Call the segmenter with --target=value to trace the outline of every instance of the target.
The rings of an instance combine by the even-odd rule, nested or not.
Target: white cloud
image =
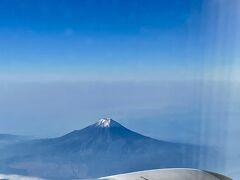
[[[0,174],[0,179],[4,179],[15,180],[45,180],[40,178],[35,177],[31,177],[16,175],[10,175]]]

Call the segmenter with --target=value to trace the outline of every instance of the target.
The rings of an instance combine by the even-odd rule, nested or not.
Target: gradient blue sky
[[[43,75],[47,79],[55,78],[60,80],[64,79],[91,80],[124,80],[159,79],[162,74],[165,78],[173,79],[191,76],[203,66],[204,59],[200,56],[203,52],[206,44],[211,45],[203,41],[209,36],[203,30],[202,26],[203,12],[203,0],[153,0],[149,1],[141,0],[122,1],[118,0],[113,0],[109,1],[103,0],[53,0],[49,1],[17,0],[2,0],[0,7],[0,54],[1,58],[0,63],[1,74],[3,79],[6,78],[29,79],[28,75],[39,80]],[[176,73],[166,74],[169,70]]]
[[[58,104],[65,104],[60,108],[65,110],[60,118],[62,123],[55,131],[51,128],[43,133],[36,133],[36,135],[49,135],[60,134],[73,128],[76,122],[80,127],[102,116],[114,116],[120,112],[124,114],[132,114],[134,119],[140,111],[138,110],[133,114],[134,109],[145,109],[149,114],[144,116],[146,121],[152,110],[171,109],[170,114],[177,118],[174,114],[180,112],[183,107],[193,107],[192,100],[202,98],[201,92],[197,92],[196,97],[190,96],[180,104],[177,100],[178,88],[193,95],[199,82],[212,80],[217,81],[231,82],[239,79],[238,43],[237,43],[239,24],[231,20],[238,17],[238,5],[235,1],[215,0],[208,1],[202,0],[133,0],[129,1],[113,0],[38,0],[1,0],[0,5],[0,76],[2,104],[2,119],[6,119],[9,124],[5,122],[6,128],[2,127],[4,132],[9,130],[9,126],[20,119],[22,123],[30,125],[33,118],[40,117],[39,114],[58,113]],[[133,91],[139,94],[128,109],[122,105],[122,101],[118,98],[114,103],[114,97],[120,88],[124,92],[119,95],[131,100]],[[43,129],[48,122],[61,124],[54,115],[51,119],[47,117],[37,118]],[[108,99],[110,105],[106,105],[106,109],[100,111],[98,106],[103,97]],[[64,123],[72,109],[75,109],[68,129],[64,129]],[[37,109],[31,109],[33,102],[27,103],[30,98],[41,104]],[[59,102],[55,105],[48,101],[53,95]],[[16,127],[11,132],[16,133],[25,133]],[[109,106],[119,103],[119,107],[113,110]],[[89,107],[88,111],[78,110],[76,109],[85,109],[84,102]],[[164,85],[169,81],[173,82],[167,89]],[[148,90],[138,92],[138,86]],[[30,129],[26,134],[35,134]],[[35,88],[44,89],[42,93]],[[73,104],[68,106],[69,98]],[[80,114],[84,120],[79,121]],[[207,93],[211,88],[207,85]],[[138,85],[130,86],[132,82]],[[172,88],[177,89],[172,94]],[[73,107],[76,103],[80,107]],[[44,109],[50,105],[51,109]],[[157,133],[151,135],[159,137]],[[102,87],[101,82],[107,86]],[[124,90],[129,87],[129,92]],[[121,118],[118,114],[115,118]],[[197,105],[201,106],[200,100]],[[212,85],[213,90],[216,85]],[[110,93],[105,95],[105,91]],[[78,104],[80,100],[83,104]],[[27,82],[31,84],[23,84]],[[198,108],[194,107],[194,111]],[[153,95],[154,99],[149,94]]]
[[[66,103],[69,97],[73,96],[76,102],[84,99],[83,102],[94,106],[91,118],[100,116],[99,110],[96,106],[98,100],[89,102],[93,96],[97,99],[105,95],[101,83],[107,83],[104,91],[111,92],[117,91],[115,83],[119,82],[118,89],[122,89],[125,93],[120,95],[129,98],[133,95],[124,90],[128,83],[138,83],[139,87],[146,85],[147,91],[139,93],[146,100],[132,106],[136,108],[158,109],[163,107],[168,107],[170,102],[171,106],[177,106],[177,97],[165,92],[172,92],[171,88],[180,89],[191,94],[195,91],[195,84],[201,81],[210,81],[236,82],[239,78],[239,68],[238,35],[239,23],[235,23],[239,16],[238,11],[239,4],[235,1],[217,0],[206,1],[202,0],[153,0],[149,1],[141,0],[122,1],[118,0],[58,0],[1,0],[0,5],[0,70],[1,96],[8,106],[3,107],[8,109],[3,119],[10,119],[17,122],[18,116],[25,123],[31,122],[32,118],[27,116],[31,113],[35,115],[46,113],[50,113],[49,108],[44,111],[27,111],[33,105],[26,103],[29,94],[33,100],[37,96],[46,101],[40,103],[43,107],[48,104],[47,97],[54,92],[59,95],[60,103]],[[156,97],[165,95],[166,99],[159,103],[162,98],[148,106],[149,93]],[[158,86],[159,91],[155,90],[154,84],[164,84],[170,80],[175,83],[166,90],[164,85],[163,90]],[[89,88],[90,93],[77,93],[74,88]],[[84,122],[89,122],[90,118],[87,113],[82,111]],[[132,108],[123,110],[122,107],[118,107],[119,112],[130,113]],[[66,106],[65,117],[69,116],[68,111],[72,106]],[[115,111],[103,112],[102,115],[112,115]],[[185,100],[191,102],[187,106],[192,107],[192,96]],[[18,108],[22,103],[24,111],[20,113]],[[45,89],[42,94],[34,86]],[[15,114],[14,118],[10,118],[9,110]],[[129,92],[138,91],[134,85]],[[42,128],[49,118],[43,118],[43,123]],[[110,104],[120,101],[113,102],[114,93],[108,95],[113,96]],[[183,82],[187,87],[182,87],[179,82]],[[62,133],[59,128],[54,134]],[[202,93],[198,93],[196,98],[200,98]],[[58,122],[53,117],[50,122]],[[62,94],[61,89],[68,89]],[[58,91],[59,82],[62,87]],[[79,114],[72,118],[78,119]],[[17,96],[12,101],[8,99]],[[19,94],[24,98],[17,98]],[[182,106],[186,107],[184,100]],[[192,82],[192,87],[188,85]],[[27,82],[31,84],[23,84]]]
[[[212,56],[213,52],[224,50],[224,57],[232,53],[232,42],[235,38],[234,31],[238,26],[229,20],[236,15],[234,10],[236,3],[213,0],[209,1],[201,0],[133,0],[129,1],[113,0],[43,0],[39,1],[29,0],[1,0],[0,5],[0,76],[0,80],[22,81],[27,80],[34,81],[45,80],[83,81],[94,80],[138,80],[187,79],[202,78],[203,71],[207,73],[212,72],[212,68],[217,67],[220,75],[225,67],[231,66],[233,61],[225,61],[221,54],[216,53]],[[216,44],[224,45],[219,48]],[[224,39],[220,37],[229,37]]]

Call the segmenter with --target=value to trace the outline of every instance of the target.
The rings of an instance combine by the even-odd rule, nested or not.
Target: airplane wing
[[[137,172],[117,175],[99,178],[102,180],[232,180],[232,179],[223,175],[212,172],[194,169],[176,168],[172,169],[162,169],[143,171]]]

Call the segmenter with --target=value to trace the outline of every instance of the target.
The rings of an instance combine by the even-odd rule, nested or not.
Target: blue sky
[[[132,80],[136,81],[149,80],[204,79],[203,72],[209,78],[213,72],[220,80],[222,72],[227,68],[231,68],[234,60],[229,60],[233,50],[233,46],[235,39],[236,29],[239,25],[230,21],[236,14],[236,3],[223,1],[187,0],[153,0],[149,1],[141,0],[122,1],[118,0],[53,0],[49,1],[45,0],[40,1],[26,0],[21,1],[17,0],[2,0],[0,6],[0,80],[27,81],[47,81],[51,80],[66,81],[101,81]],[[224,54],[218,53],[224,50]]]
[[[227,82],[239,80],[238,43],[237,43],[239,24],[230,20],[239,18],[236,1],[172,0],[153,0],[149,1],[141,0],[122,1],[118,0],[43,0],[39,1],[31,0],[1,0],[0,5],[0,80],[1,90],[0,95],[8,106],[2,103],[3,115],[2,119],[9,120],[10,124],[15,124],[20,118],[22,123],[28,124],[34,118],[40,114],[57,113],[57,107],[47,101],[51,93],[56,92],[55,98],[60,100],[59,104],[63,104],[62,127],[71,110],[75,109],[69,129],[73,128],[76,122],[83,126],[104,115],[114,116],[120,112],[131,114],[134,109],[145,109],[148,113],[145,118],[152,117],[151,108],[160,110],[175,106],[179,107],[168,112],[174,116],[185,107],[192,107],[192,100],[196,97],[190,96],[179,106],[176,95],[179,89],[194,95],[196,82],[214,80]],[[148,90],[139,92],[139,96],[135,98],[133,108],[126,109],[121,105],[120,98],[114,102],[114,93],[110,93],[108,98],[111,104],[120,104],[115,110],[106,109],[101,112],[95,104],[101,104],[99,99],[107,95],[102,91],[113,92],[122,89],[126,98],[131,98],[131,91],[140,91],[135,87],[131,87],[129,92],[125,91],[128,83],[142,83],[143,88],[146,82],[159,85],[156,92],[153,85],[145,85]],[[70,101],[84,109],[83,104],[78,105],[78,100],[92,107],[90,117],[89,112],[77,110],[73,105],[69,107],[67,103],[73,96],[74,101]],[[43,128],[47,122],[55,123],[59,121],[54,115],[51,119],[46,117],[38,120]],[[33,102],[28,103],[28,95],[40,103],[39,107],[30,111]],[[164,84],[169,81],[175,82],[176,85],[168,86],[169,90],[162,91],[159,84]],[[149,93],[156,97],[163,95],[168,98],[159,99],[148,104]],[[46,134],[50,135],[59,134],[66,131],[60,128],[53,133],[53,129],[47,130]],[[78,94],[74,88],[82,92],[88,86],[90,94]],[[13,133],[24,133],[16,127]],[[165,92],[172,92],[171,88],[177,89],[174,95]],[[138,104],[139,97],[145,97],[143,101]],[[43,94],[34,88],[44,89]],[[101,83],[107,83],[106,88],[101,87]],[[199,91],[196,98],[203,97]],[[181,87],[179,82],[183,82],[186,87]],[[214,87],[208,85],[207,92]],[[150,134],[159,138],[158,134],[151,133]],[[114,84],[121,81],[118,87]],[[51,106],[52,110],[43,107]],[[56,90],[60,82],[61,88]],[[136,111],[132,118],[140,112]],[[84,119],[79,123],[80,116]],[[122,118],[118,114],[115,118]],[[198,101],[199,107],[203,105]],[[89,82],[94,84],[89,87]],[[63,95],[61,89],[65,89]],[[39,111],[42,107],[45,111]],[[95,91],[90,89],[94,86]],[[23,98],[18,98],[20,94]],[[92,100],[93,96],[97,100]],[[22,110],[18,109],[22,105]],[[7,131],[7,127],[2,130]],[[32,131],[27,133],[34,134]]]
[[[6,77],[8,73],[20,75],[53,75],[62,78],[73,77],[78,77],[82,80],[104,80],[108,79],[115,80],[119,79],[124,80],[132,79],[137,80],[141,79],[147,75],[147,79],[158,79],[160,72],[169,71],[165,69],[177,72],[186,71],[186,66],[192,66],[191,74],[201,65],[203,61],[199,56],[202,52],[202,48],[200,28],[202,15],[202,2],[198,0],[180,0],[169,1],[165,0],[139,1],[135,0],[129,1],[122,1],[118,0],[108,1],[103,0],[99,1],[95,0],[69,1],[64,0],[38,1],[29,0],[19,1],[18,0],[8,1],[2,0],[0,8],[0,36],[1,40],[0,49],[0,65],[2,74]],[[172,73],[167,76],[176,76]],[[189,52],[191,52],[191,58],[189,58]]]
[[[0,82],[1,88],[0,95],[8,106],[2,103],[3,115],[2,119],[8,120],[14,124],[20,120],[27,124],[40,114],[57,113],[57,105],[64,104],[61,108],[66,110],[61,117],[63,125],[72,109],[76,109],[68,130],[72,129],[77,121],[80,127],[91,122],[101,116],[105,115],[114,116],[120,112],[131,114],[133,110],[145,108],[148,113],[145,117],[146,121],[152,114],[150,109],[165,109],[174,106],[179,107],[169,112],[174,115],[184,107],[192,107],[192,99],[196,98],[191,95],[179,104],[176,96],[178,88],[193,95],[195,91],[195,83],[201,82],[203,87],[198,87],[204,91],[195,94],[199,99],[205,91],[205,81],[223,81],[225,85],[234,84],[239,80],[238,41],[239,24],[231,20],[239,18],[236,1],[172,0],[153,0],[149,1],[139,0],[124,1],[116,0],[53,0],[49,1],[45,0],[38,1],[30,0],[1,0],[0,5]],[[109,97],[103,92],[118,92],[121,88],[126,99],[131,98],[133,90],[138,92],[138,88],[130,86],[130,92],[124,90],[128,87],[128,83],[139,83],[140,87],[145,85],[148,90],[139,92],[140,96],[136,97],[131,108],[127,109],[122,106],[119,98],[114,103],[114,93],[109,93]],[[111,104],[121,104],[114,110],[105,110],[101,113],[97,105],[106,97]],[[45,123],[58,123],[57,117],[50,118],[44,117],[38,122],[44,122],[41,126],[45,128]],[[28,95],[42,106],[30,111],[33,102],[28,103]],[[48,101],[53,92],[57,93],[53,96],[60,101],[56,106]],[[53,133],[53,129],[49,129],[46,134],[51,135],[66,132],[60,128]],[[162,91],[159,84],[169,82],[175,83]],[[85,111],[78,110],[75,108],[84,109],[84,104],[89,104],[92,116]],[[161,98],[148,104],[149,94]],[[215,91],[215,83],[211,86],[207,85],[207,97],[209,91]],[[11,132],[22,133],[17,127]],[[43,93],[39,92],[35,87],[43,88]],[[172,92],[171,88],[177,89],[174,94],[165,92]],[[102,87],[101,83],[107,83],[106,88]],[[70,98],[73,105],[67,106]],[[85,119],[80,122],[76,119],[81,117]],[[90,93],[84,93],[87,86]],[[158,91],[155,90],[154,84],[158,85]],[[18,106],[22,106],[22,111],[18,110]],[[138,103],[141,96],[145,98]],[[78,94],[74,88],[82,92]],[[44,109],[49,105],[52,109]],[[198,106],[203,106],[199,100]],[[160,135],[151,133],[154,137]],[[83,104],[78,104],[78,100],[84,103]],[[122,118],[118,114],[115,118]],[[119,87],[114,84],[119,82]],[[182,82],[185,87],[180,87]],[[79,107],[73,107],[77,103]],[[25,98],[18,98],[19,95]],[[7,131],[8,127],[2,130]],[[60,84],[60,89],[56,89]]]

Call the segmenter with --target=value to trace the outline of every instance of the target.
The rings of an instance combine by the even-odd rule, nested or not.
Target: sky
[[[209,144],[225,147],[228,160],[225,165],[229,167],[229,174],[240,174],[239,170],[232,168],[233,160],[239,155],[240,149],[232,139],[239,135],[240,130],[238,121],[240,102],[239,90],[240,64],[239,54],[240,26],[239,1],[233,0],[121,0],[0,0],[0,133],[20,134],[38,137],[53,137],[62,135],[76,129],[80,129],[94,122],[103,117],[110,117],[133,130],[152,137],[172,141]]]
[[[202,1],[196,0],[176,0],[172,1],[162,0],[153,0],[148,2],[143,0],[122,1],[118,0],[85,0],[79,1],[75,0],[53,0],[49,1],[45,0],[40,1],[26,0],[21,1],[17,0],[8,1],[2,0],[0,8],[0,36],[1,40],[0,49],[1,60],[0,64],[1,70],[1,79],[9,81],[9,79],[17,81],[22,80],[28,80],[32,81],[41,80],[79,80],[84,81],[107,80],[111,81],[120,80],[141,80],[164,79],[159,76],[165,75],[170,79],[188,78],[187,76],[196,74],[196,72],[203,63],[203,59],[200,58],[203,48],[201,28],[202,14]],[[169,74],[165,72],[169,70],[177,72],[174,74]],[[192,68],[185,68],[190,65]]]
[[[1,131],[5,133],[26,134],[40,136],[56,136],[71,130],[76,126],[80,128],[104,116],[114,116],[121,121],[125,121],[121,114],[127,119],[140,119],[139,114],[143,115],[145,120],[154,119],[160,119],[159,112],[168,110],[168,116],[174,116],[176,120],[183,108],[190,108],[191,115],[184,115],[189,119],[194,119],[193,113],[203,114],[196,106],[202,106],[201,97],[208,93],[216,90],[225,97],[229,97],[233,85],[238,87],[239,77],[239,54],[237,50],[239,46],[239,36],[238,9],[239,5],[236,1],[216,0],[207,1],[203,0],[153,0],[149,1],[141,0],[122,1],[118,0],[43,0],[39,1],[31,0],[1,0],[0,5],[0,63]],[[150,135],[159,138],[166,138],[170,135],[164,135],[154,130],[149,131]],[[178,101],[179,89],[185,98]],[[132,126],[144,131],[141,125]],[[36,132],[37,125],[44,130]],[[49,128],[45,129],[46,124],[52,124]],[[125,120],[130,124],[135,121]],[[18,127],[11,125],[21,123]],[[225,91],[225,86],[230,88]],[[219,85],[224,88],[218,89]]]
[[[234,40],[233,29],[237,26],[229,21],[234,15],[234,3],[226,4],[225,0],[219,1],[213,0],[209,1],[201,0],[153,0],[149,1],[141,0],[122,1],[118,0],[53,0],[49,1],[45,0],[40,1],[28,0],[2,0],[0,8],[0,71],[0,80],[5,81],[99,81],[132,80],[136,81],[151,80],[201,79],[203,71],[211,78],[212,67],[216,68],[216,60],[212,59],[210,50],[216,52],[219,37],[228,36],[228,41],[224,48],[225,54],[231,53],[232,48],[230,42]],[[232,61],[225,62],[222,56],[213,58],[218,58],[218,79],[222,79],[221,73],[226,66],[232,66]],[[226,38],[219,40],[224,41],[225,44]],[[226,10],[222,12],[224,6]]]
[[[113,116],[119,111],[129,113],[134,110],[123,108],[122,101],[114,96],[121,92],[121,97],[131,98],[134,91],[138,91],[138,87],[145,89],[135,99],[136,103],[131,105],[141,109],[141,106],[147,106],[148,93],[154,90],[153,96],[162,96],[165,92],[156,92],[154,84],[159,84],[159,81],[177,81],[197,79],[204,60],[201,55],[203,43],[200,42],[201,32],[202,2],[197,0],[177,0],[170,2],[166,0],[141,1],[135,0],[130,1],[110,0],[84,0],[80,1],[68,0],[53,0],[49,1],[19,0],[8,1],[2,0],[0,8],[0,71],[2,118],[4,123],[1,127],[1,131],[22,134],[27,134],[40,136],[59,135],[71,130],[77,126],[81,127],[95,121],[103,116]],[[37,133],[35,131],[37,125],[45,129],[47,123],[60,125]],[[20,126],[12,126],[20,121],[23,126],[32,127],[27,129]],[[118,105],[117,110],[109,110],[112,104]],[[105,98],[109,105],[100,105],[100,101],[104,102]],[[157,109],[159,102],[155,101],[152,106]],[[65,121],[73,118],[67,125]],[[54,102],[47,102],[52,97]],[[57,108],[63,104],[61,111]],[[37,102],[36,109],[33,101]],[[83,107],[84,103],[89,108]],[[142,96],[145,100],[139,100]],[[116,119],[122,118],[116,115]],[[137,105],[138,100],[142,103]],[[199,45],[193,47],[195,43]],[[160,91],[160,86],[156,85]],[[128,88],[129,92],[124,89]]]
[[[237,20],[239,16],[238,9],[239,5],[236,1],[216,0],[207,1],[203,0],[153,0],[149,1],[141,0],[122,1],[118,0],[43,0],[39,1],[31,0],[1,0],[0,6],[0,92],[2,111],[6,108],[6,113],[1,113],[4,124],[12,124],[19,121],[24,125],[29,125],[35,117],[42,129],[46,123],[60,123],[57,117],[40,117],[53,111],[59,112],[56,106],[60,104],[66,104],[61,108],[66,110],[60,118],[64,122],[70,115],[74,119],[79,119],[78,115],[71,115],[71,110],[78,107],[66,105],[70,98],[76,106],[80,102],[91,106],[85,111],[80,111],[83,119],[79,126],[89,123],[91,119],[103,115],[116,115],[113,110],[105,110],[99,113],[101,108],[96,106],[99,100],[109,99],[110,104],[118,103],[120,99],[113,102],[114,92],[121,91],[121,96],[127,100],[140,91],[134,106],[140,109],[146,105],[150,94],[156,97],[161,97],[165,94],[166,100],[153,98],[150,106],[154,109],[166,108],[171,100],[174,107],[181,103],[177,102],[178,89],[194,94],[198,85],[201,90],[195,95],[189,96],[186,101],[192,102],[192,99],[200,98],[206,92],[215,91],[215,82],[210,86],[208,81],[221,82],[229,88],[239,83],[239,54],[237,50],[239,46],[239,24]],[[47,129],[41,133],[34,133],[34,128],[30,128],[27,133],[34,135],[54,135],[66,132],[58,128],[54,134],[52,128]],[[131,115],[132,109],[124,109],[119,104],[118,111]],[[16,126],[11,133],[25,133],[24,128]],[[32,109],[33,101],[37,97],[36,103],[40,103],[38,109]],[[56,100],[60,102],[52,106],[52,111],[46,108]],[[72,120],[74,123],[69,123],[69,129],[79,120]],[[2,126],[1,130],[5,132],[11,129]],[[181,106],[192,106],[192,104],[183,102]],[[56,97],[53,102],[47,102],[52,97]],[[143,97],[141,104],[137,101]],[[93,114],[90,118],[87,113]],[[137,88],[147,89],[142,91]],[[80,104],[79,109],[84,108]],[[176,92],[172,93],[174,87]],[[105,95],[105,91],[110,93]]]

